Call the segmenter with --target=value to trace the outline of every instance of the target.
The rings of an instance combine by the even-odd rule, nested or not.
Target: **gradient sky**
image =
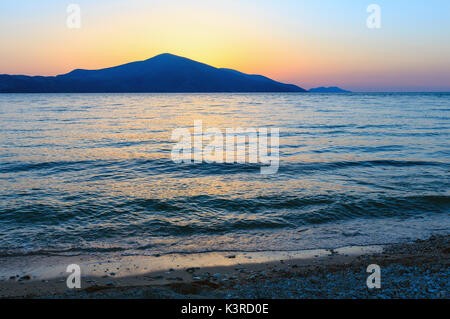
[[[215,66],[232,68],[248,73],[262,74],[277,80],[296,84],[305,88],[320,86],[337,86],[356,91],[450,91],[450,0],[281,0],[277,1],[253,0],[202,1],[88,0],[55,1],[1,0],[0,5],[0,74],[54,75],[68,72],[76,68],[96,69],[144,59],[166,52],[183,56]],[[380,5],[382,12],[381,29],[370,29],[366,27],[367,6],[373,3]],[[68,29],[66,7],[72,3],[81,5],[82,29]]]

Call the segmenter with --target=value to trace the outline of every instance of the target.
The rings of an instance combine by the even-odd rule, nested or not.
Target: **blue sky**
[[[279,0],[184,1],[105,0],[37,1],[15,0],[0,2],[0,39],[2,46],[0,53],[0,73],[41,75],[52,75],[64,73],[76,68],[100,68],[148,58],[163,52],[178,54],[216,66],[234,68],[244,72],[263,74],[281,81],[294,83],[306,88],[322,85],[335,85],[357,91],[450,91],[450,0],[385,0],[381,1],[349,0]],[[81,29],[67,29],[67,4],[78,3],[81,9]],[[367,6],[374,3],[381,7],[381,29],[370,29],[366,27]]]

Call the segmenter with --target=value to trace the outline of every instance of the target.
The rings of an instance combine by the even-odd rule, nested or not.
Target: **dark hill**
[[[324,87],[312,88],[308,91],[311,93],[351,93],[351,91],[345,90],[335,86],[331,87]]]
[[[159,92],[163,93],[172,92],[307,92],[296,85],[280,83],[260,75],[249,75],[234,70],[217,68],[185,58],[165,53],[143,61],[133,62],[109,68],[94,70],[75,69],[69,73],[52,77],[13,75],[0,75],[0,92],[7,93],[33,92],[38,93],[52,92],[77,93],[102,92]]]

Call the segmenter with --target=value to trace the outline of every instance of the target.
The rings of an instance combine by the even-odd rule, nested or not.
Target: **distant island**
[[[260,75],[250,75],[231,69],[217,68],[179,56],[165,53],[143,61],[133,62],[113,67],[95,70],[76,69],[66,74],[55,76],[0,75],[0,93],[137,93],[141,92],[170,93],[205,92],[308,92],[304,89],[292,84],[281,83]]]
[[[335,86],[331,87],[324,87],[312,88],[308,91],[311,93],[351,93],[351,91],[345,90]]]

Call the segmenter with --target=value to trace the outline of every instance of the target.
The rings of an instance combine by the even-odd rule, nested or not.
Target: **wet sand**
[[[85,256],[55,257],[30,256],[26,257],[9,257],[0,262],[0,297],[5,298],[274,298],[449,298],[450,258],[450,235],[444,235],[409,243],[386,246],[346,247],[333,250],[316,250],[281,252],[262,252],[246,253],[220,252],[184,255],[180,254],[160,256],[123,256],[119,258]],[[67,289],[65,267],[72,263],[78,263],[82,269],[81,289]],[[367,276],[366,267],[371,264],[378,264],[381,268],[381,289],[368,289],[366,283]]]

